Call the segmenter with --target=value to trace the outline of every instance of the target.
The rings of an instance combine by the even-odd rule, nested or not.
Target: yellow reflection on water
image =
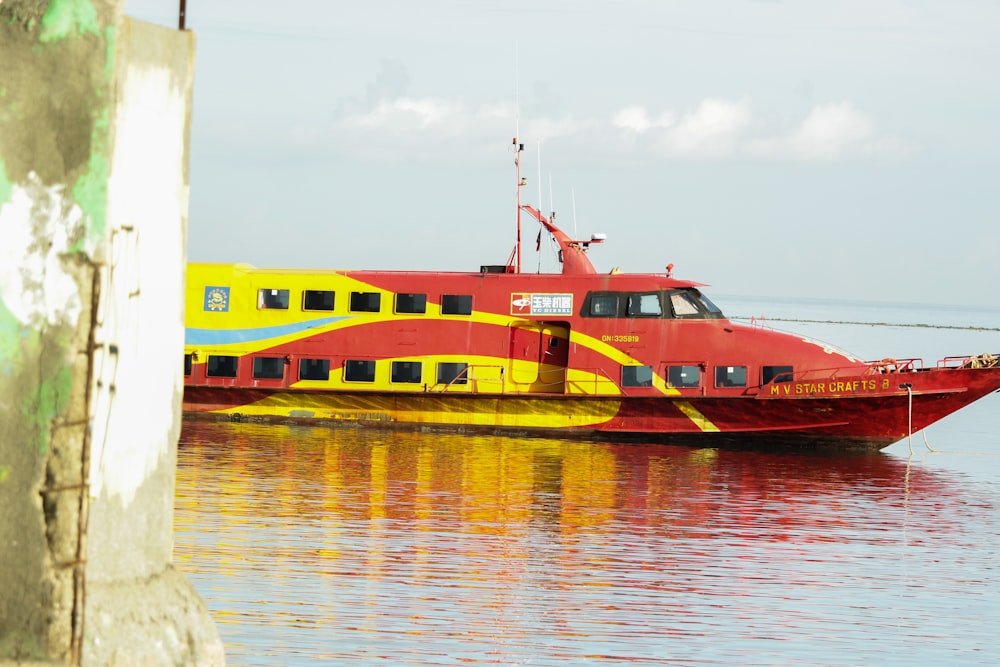
[[[528,646],[539,636],[577,638],[600,632],[615,633],[631,613],[659,632],[676,630],[677,619],[707,595],[754,603],[761,617],[776,613],[769,598],[753,598],[762,584],[768,592],[792,579],[803,590],[826,585],[809,567],[816,562],[785,550],[784,544],[896,545],[906,523],[945,530],[951,489],[947,481],[883,455],[822,458],[647,445],[222,423],[185,423],[178,454],[175,558],[184,572],[211,582],[207,596],[217,622],[240,634],[240,649],[249,654],[261,651],[250,628],[277,627],[290,645],[301,646],[303,629],[314,629],[311,640],[362,636],[413,635],[413,651],[425,640],[476,642],[493,647]]]

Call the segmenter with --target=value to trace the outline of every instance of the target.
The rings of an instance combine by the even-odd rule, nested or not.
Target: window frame
[[[232,379],[238,377],[239,369],[239,361],[240,357],[237,355],[215,355],[209,354],[206,359],[206,377]],[[232,363],[233,369],[231,374],[218,372],[218,366],[219,360],[228,360]],[[216,368],[213,371],[213,362]]]
[[[621,371],[621,386],[624,388],[633,388],[652,387],[654,374],[652,365],[623,365]],[[648,380],[639,378],[639,369],[645,369],[648,373]],[[626,374],[631,374],[633,377],[626,380]]]
[[[369,292],[353,291],[350,293],[349,306],[349,311],[353,313],[377,313],[381,312],[381,298],[382,294],[379,292]],[[356,308],[356,299],[365,298],[364,308]],[[374,304],[370,303],[374,300]]]
[[[329,381],[330,371],[330,359],[310,358],[299,358],[298,379],[301,381]],[[325,373],[325,377],[310,377],[305,375],[303,371],[308,362],[318,362],[324,369]]]
[[[285,371],[286,361],[285,357],[261,356],[254,355],[252,361],[251,377],[255,380],[283,380],[285,376]],[[270,365],[277,363],[279,368],[281,369],[280,374],[274,374]]]
[[[288,310],[290,302],[290,290],[281,288],[258,288],[257,307],[258,310]]]
[[[396,293],[394,300],[394,313],[399,314],[426,314],[427,297],[427,293]],[[414,300],[420,303],[413,305],[414,310],[400,309],[400,297],[409,297],[413,298],[420,297]]]
[[[334,311],[336,304],[336,292],[333,290],[318,290],[309,289],[303,290],[302,307],[302,311],[318,311],[325,312]],[[310,295],[329,295],[330,304],[329,308],[323,307],[310,307],[308,303]]]
[[[377,369],[377,361],[368,359],[345,359],[343,369],[343,382],[374,383]],[[363,379],[349,377],[351,374],[352,364],[364,364],[365,374]],[[370,367],[370,373],[367,372]]]
[[[473,311],[473,296],[465,294],[441,294],[441,315],[470,316]]]
[[[666,365],[666,372],[667,386],[677,389],[700,389],[703,385],[703,369],[700,364],[684,363],[670,363]],[[676,371],[682,374],[692,368],[696,373],[697,377],[694,383],[675,383]]]
[[[405,360],[395,360],[391,362],[390,373],[390,382],[394,384],[421,384],[423,377],[423,362],[419,361]],[[402,376],[404,364],[406,365],[409,379],[397,379],[398,376]],[[412,371],[415,368],[417,371],[415,375]]]

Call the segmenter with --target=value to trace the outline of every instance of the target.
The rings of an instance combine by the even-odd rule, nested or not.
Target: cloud
[[[684,111],[664,110],[652,111],[641,105],[626,105],[606,116],[536,115],[518,120],[513,102],[470,105],[459,99],[390,95],[388,90],[406,88],[407,78],[403,69],[385,62],[378,85],[368,87],[368,100],[341,104],[333,120],[326,137],[317,137],[315,132],[299,132],[299,142],[328,142],[351,154],[382,159],[416,159],[442,161],[460,153],[464,159],[497,144],[497,138],[510,135],[518,124],[521,141],[556,143],[567,159],[586,160],[611,157],[626,159],[651,158],[685,160],[743,159],[794,162],[829,162],[864,159],[902,153],[898,144],[879,134],[874,120],[847,101],[814,105],[805,115],[782,126],[760,118],[749,98],[733,100],[710,96]],[[375,91],[386,93],[376,99]]]
[[[865,115],[859,112],[848,102],[815,106],[795,129],[783,136],[753,140],[750,145],[750,151],[765,156],[802,161],[835,161],[843,158],[879,152],[886,144],[877,139],[873,121]]]
[[[709,98],[701,102],[698,107],[682,116],[676,125],[665,127],[659,139],[658,144],[667,154],[700,158],[713,158],[729,156],[738,151],[741,139],[751,121],[751,113],[748,101],[733,102]]]

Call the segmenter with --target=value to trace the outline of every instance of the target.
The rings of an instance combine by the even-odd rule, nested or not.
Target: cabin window
[[[694,291],[704,307],[712,316],[721,318],[723,315],[721,309],[703,294],[697,291]]]
[[[192,373],[193,359],[193,354],[184,354],[184,375],[189,377]]]
[[[618,313],[618,294],[605,294],[603,295],[595,295],[591,297],[589,314],[594,317],[616,317]]]
[[[315,310],[330,311],[334,310],[334,292],[326,290],[305,290],[303,294],[303,310]]]
[[[234,378],[237,376],[238,364],[238,357],[234,356],[209,355],[207,359],[206,368],[206,375],[210,377],[217,377]]]
[[[781,365],[783,366],[764,366],[762,369],[762,384],[766,385],[772,382],[779,383],[793,382],[793,366]]]
[[[289,290],[285,289],[258,289],[258,309],[288,309],[289,305]]]
[[[667,377],[669,386],[676,388],[695,388],[700,386],[700,367],[695,365],[673,365],[668,367]]]
[[[421,314],[426,312],[426,294],[406,293],[401,293],[396,295],[395,300],[395,313],[416,313]]]
[[[717,366],[715,369],[715,379],[716,387],[747,387],[747,370],[746,366]]]
[[[648,387],[652,386],[653,371],[651,366],[623,366],[621,383],[623,387]]]
[[[674,316],[679,318],[688,317],[697,317],[701,314],[696,300],[686,291],[678,291],[669,294],[671,308]]]
[[[313,380],[328,381],[329,377],[330,361],[326,359],[301,359],[299,366],[299,380]]]
[[[451,384],[462,385],[467,384],[468,380],[466,373],[468,367],[468,363],[456,362],[441,362],[437,364],[437,383],[442,384]]]
[[[662,317],[662,309],[658,293],[651,293],[649,294],[632,294],[627,297],[627,308],[626,312],[629,317]]]
[[[391,367],[391,381],[394,383],[420,383],[422,372],[422,362],[408,361],[393,361]]]
[[[353,312],[380,312],[380,300],[381,294],[377,292],[352,292],[350,299],[350,310]]]
[[[345,360],[344,375],[345,381],[354,382],[374,382],[375,378],[375,368],[376,362],[371,360]]]
[[[253,378],[258,379],[282,379],[284,375],[284,369],[285,361],[283,357],[255,357],[253,361]]]
[[[472,295],[447,295],[442,295],[441,304],[441,310],[442,314],[461,315],[471,315],[472,311]]]

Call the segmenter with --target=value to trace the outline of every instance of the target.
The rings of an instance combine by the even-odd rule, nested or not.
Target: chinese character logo
[[[516,315],[526,315],[531,313],[531,295],[522,293],[511,293],[511,314]]]
[[[206,286],[205,291],[205,296],[204,311],[215,312],[228,312],[230,291],[229,287]]]

